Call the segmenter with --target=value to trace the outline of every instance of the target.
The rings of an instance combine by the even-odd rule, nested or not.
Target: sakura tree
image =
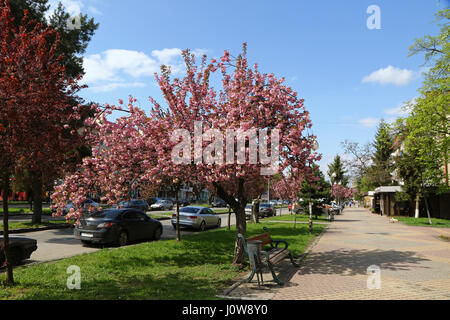
[[[62,171],[65,164],[71,162],[76,155],[76,149],[84,140],[81,134],[73,129],[85,110],[80,105],[76,93],[80,88],[75,80],[66,78],[62,58],[55,53],[60,39],[57,32],[49,28],[44,28],[38,23],[29,21],[27,11],[18,29],[15,27],[13,17],[7,1],[3,0],[0,3],[0,154],[4,195],[8,194],[10,176],[26,168],[32,172],[49,172]],[[8,247],[8,210],[7,197],[4,197],[4,238],[3,245],[7,254],[6,262],[8,273],[7,282],[12,283],[13,279]],[[52,46],[48,47],[48,38],[56,39]]]
[[[196,175],[213,187],[217,195],[233,208],[236,215],[236,234],[240,233],[246,236],[245,207],[254,194],[261,194],[264,190],[266,175],[280,173],[289,168],[295,177],[302,177],[307,171],[307,167],[320,157],[312,151],[315,142],[302,134],[304,130],[312,126],[308,111],[304,107],[303,102],[291,88],[273,74],[267,74],[260,72],[257,64],[250,68],[246,56],[246,44],[241,55],[233,60],[227,50],[219,61],[213,59],[208,66],[203,58],[200,68],[195,63],[195,58],[188,51],[184,52],[187,74],[182,80],[176,79],[172,80],[168,75],[157,77],[160,87],[164,94],[170,115],[175,119],[181,119],[182,128],[189,132],[199,132],[208,138],[202,140],[194,137],[194,157],[189,150],[186,165],[196,164]],[[231,137],[230,132],[239,132],[244,135],[252,136],[252,129],[260,131],[258,161],[253,161],[256,152],[250,138],[243,143],[239,139],[239,134]],[[218,92],[210,85],[211,76],[220,69],[222,87]],[[234,264],[240,264],[243,260],[243,249],[236,236]],[[161,106],[152,99],[156,110],[161,110]],[[270,159],[271,170],[267,170],[266,158]],[[241,152],[245,152],[245,161],[239,161]],[[226,148],[219,141],[226,136]],[[203,146],[204,152],[197,152],[196,146]],[[274,139],[279,145],[276,154]],[[275,160],[266,153],[275,154]],[[276,138],[276,132],[282,132],[280,136]],[[203,127],[199,128],[196,124],[201,123]],[[212,163],[205,158],[213,158]],[[266,137],[260,134],[266,132]]]
[[[352,197],[353,197],[355,191],[353,189],[349,188],[346,187],[339,184],[336,184],[331,187],[331,194],[337,201],[339,204],[342,200],[346,199],[350,199]]]
[[[320,157],[313,151],[313,140],[303,135],[304,130],[311,127],[311,120],[296,92],[284,84],[284,79],[260,72],[256,64],[252,67],[248,67],[245,44],[243,53],[233,60],[227,50],[219,62],[213,59],[208,63],[205,55],[198,66],[194,56],[187,50],[183,52],[186,66],[186,75],[182,78],[172,78],[169,68],[162,66],[162,72],[156,78],[165,100],[163,105],[150,97],[152,107],[149,116],[134,106],[134,99],[130,99],[128,107],[130,115],[119,119],[116,123],[109,123],[104,117],[92,138],[98,147],[91,158],[86,159],[76,175],[67,178],[64,184],[58,187],[53,197],[60,213],[66,200],[70,199],[81,209],[72,211],[69,216],[81,217],[83,210],[81,205],[88,190],[100,189],[108,202],[113,203],[126,196],[133,183],[150,183],[156,186],[166,181],[174,183],[195,182],[208,187],[231,207],[236,215],[236,233],[246,234],[245,207],[251,198],[264,192],[267,176],[281,173],[288,169],[298,182],[303,179],[310,165]],[[243,249],[236,236],[234,264],[243,263]],[[222,89],[216,90],[211,84],[218,74]]]

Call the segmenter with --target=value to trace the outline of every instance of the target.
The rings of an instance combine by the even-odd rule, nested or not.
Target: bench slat
[[[271,263],[276,264],[287,257],[289,255],[289,251],[284,249],[280,249],[273,253],[269,253],[270,257],[269,259]]]
[[[266,233],[264,234],[259,235],[249,238],[246,239],[247,242],[254,241],[260,241],[262,242],[262,246],[273,243],[271,238],[270,233]]]

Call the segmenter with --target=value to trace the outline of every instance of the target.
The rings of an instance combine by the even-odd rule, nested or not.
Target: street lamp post
[[[309,231],[311,235],[313,233],[313,229],[312,210],[312,191],[311,184],[312,183],[308,182],[309,186]],[[313,147],[312,149],[313,151],[317,151],[319,147],[319,146],[318,142],[314,139]],[[311,165],[309,164],[308,165],[311,169]]]
[[[334,173],[331,175],[333,179],[332,184],[332,186],[336,185],[336,181],[335,180],[337,176],[336,172],[332,172]],[[334,210],[332,210],[331,213],[331,221],[335,220],[334,219]],[[336,199],[337,201],[337,198]]]

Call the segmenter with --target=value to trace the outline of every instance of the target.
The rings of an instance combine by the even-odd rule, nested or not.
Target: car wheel
[[[158,241],[156,240],[160,240],[162,235],[163,231],[161,227],[158,227],[155,231],[153,238],[153,240]]]
[[[199,229],[201,230],[199,231],[205,231],[206,229],[206,224],[204,220],[201,224]]]
[[[221,226],[221,219],[218,220],[217,228],[220,228]]]
[[[121,231],[119,235],[117,241],[117,245],[120,246],[125,246],[128,242],[128,236],[126,232],[125,231]]]

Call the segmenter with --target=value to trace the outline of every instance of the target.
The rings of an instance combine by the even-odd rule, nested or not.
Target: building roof
[[[402,191],[402,187],[400,186],[383,186],[375,189],[375,193],[391,193],[400,192]]]

